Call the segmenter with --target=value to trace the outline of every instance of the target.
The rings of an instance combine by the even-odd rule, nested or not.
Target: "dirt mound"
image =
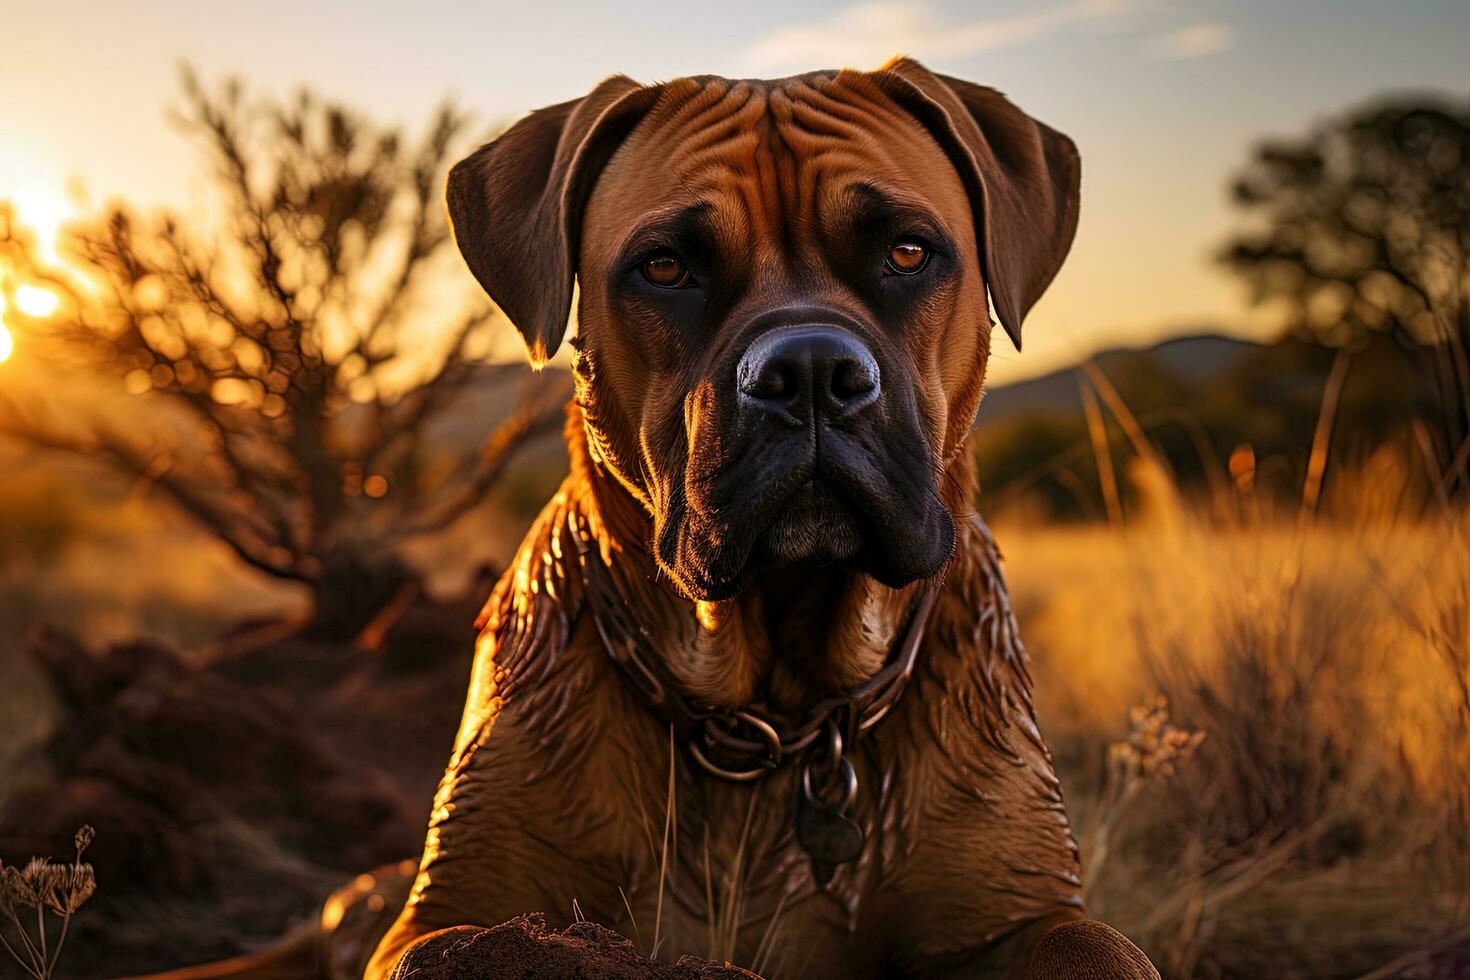
[[[367,643],[334,643],[291,630],[288,624],[260,624],[225,640],[200,664],[157,644],[131,643],[94,653],[63,633],[42,634],[30,649],[55,691],[61,718],[0,804],[0,855],[15,862],[36,854],[69,854],[71,836],[82,822],[95,825],[98,836],[88,856],[97,869],[98,893],[73,923],[63,966],[68,977],[149,971],[230,956],[267,944],[317,912],[330,891],[363,870],[419,853],[435,782],[452,745],[472,656],[474,604],[415,601]]]

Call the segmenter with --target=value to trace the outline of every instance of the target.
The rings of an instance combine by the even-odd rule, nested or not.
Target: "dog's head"
[[[877,72],[826,72],[768,82],[695,77],[647,87],[616,76],[584,98],[535,112],[453,169],[447,199],[457,242],[477,279],[524,335],[533,363],[544,363],[563,342],[576,278],[580,286],[576,374],[591,453],[649,510],[658,565],[693,599],[729,598],[760,569],[801,562],[842,563],[895,586],[937,574],[953,551],[955,530],[944,479],[977,410],[990,343],[988,290],[1002,325],[1018,343],[1022,318],[1054,277],[1071,243],[1077,221],[1079,161],[1071,141],[1025,115],[996,91],[931,73],[902,59]]]

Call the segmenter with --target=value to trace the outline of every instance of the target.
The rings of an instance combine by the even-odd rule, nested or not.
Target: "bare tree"
[[[1247,229],[1226,245],[1220,258],[1251,285],[1256,301],[1283,303],[1293,329],[1339,348],[1359,345],[1374,331],[1389,332],[1421,362],[1426,392],[1438,415],[1439,456],[1446,480],[1467,488],[1467,458],[1470,454],[1470,233],[1470,104],[1428,97],[1395,99],[1366,106],[1319,126],[1299,138],[1264,142],[1233,185],[1234,201],[1251,219]]]
[[[303,93],[289,104],[249,101],[238,81],[211,92],[186,71],[178,124],[203,147],[211,166],[212,212],[187,222],[168,212],[147,217],[115,205],[68,234],[66,264],[49,268],[9,211],[0,211],[0,259],[14,282],[38,284],[60,297],[60,309],[30,331],[37,345],[52,356],[79,360],[139,398],[141,423],[98,420],[79,432],[17,402],[0,403],[0,429],[38,445],[96,456],[126,473],[147,478],[247,564],[269,575],[310,585],[326,628],[355,629],[409,578],[397,549],[405,537],[444,528],[480,501],[519,444],[558,415],[545,386],[517,380],[524,368],[482,364],[496,312],[460,275],[440,201],[444,172],[465,133],[466,117],[445,104],[416,143],[340,105]],[[433,450],[422,436],[471,384],[524,385],[518,405],[476,452]]]

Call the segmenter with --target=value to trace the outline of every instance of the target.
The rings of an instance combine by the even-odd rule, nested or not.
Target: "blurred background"
[[[462,702],[478,603],[567,465],[559,435],[569,383],[563,360],[537,376],[523,368],[516,333],[476,289],[447,239],[440,196],[446,167],[528,109],[578,96],[607,74],[769,76],[838,65],[874,68],[896,52],[998,89],[1078,142],[1084,161],[1082,224],[1070,261],[1027,323],[1024,356],[999,335],[973,443],[981,475],[980,509],[997,530],[1034,667],[1038,703],[1083,849],[1091,911],[1135,938],[1169,977],[1452,977],[1470,974],[1470,318],[1470,8],[1462,2],[1051,0],[974,4],[753,2],[698,9],[629,4],[12,3],[6,6],[0,106],[0,860],[71,856],[77,826],[95,825],[96,894],[73,915],[58,975],[98,976],[178,965],[255,948],[310,917],[328,891],[377,864],[413,857]],[[7,906],[0,930],[25,955]]]

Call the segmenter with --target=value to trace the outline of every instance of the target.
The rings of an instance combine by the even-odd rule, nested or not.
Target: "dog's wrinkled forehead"
[[[707,224],[731,259],[801,264],[804,256],[792,248],[822,238],[822,222],[883,202],[924,209],[952,235],[972,234],[965,184],[927,128],[862,73],[808,75],[774,81],[733,81],[721,78],[684,79],[664,85],[660,97],[612,157],[592,193],[582,224],[583,258],[621,250],[645,228],[683,220]]]
[[[774,82],[685,79],[665,86],[658,103],[628,138],[623,152],[613,158],[610,171],[623,159],[640,158],[658,165],[642,169],[652,187],[663,182],[740,194],[753,212],[768,210],[757,205],[776,205],[788,214],[808,213],[826,181],[876,173],[899,180],[916,171],[945,168],[954,187],[963,193],[963,186],[927,129],[861,73],[838,78],[816,74]]]

